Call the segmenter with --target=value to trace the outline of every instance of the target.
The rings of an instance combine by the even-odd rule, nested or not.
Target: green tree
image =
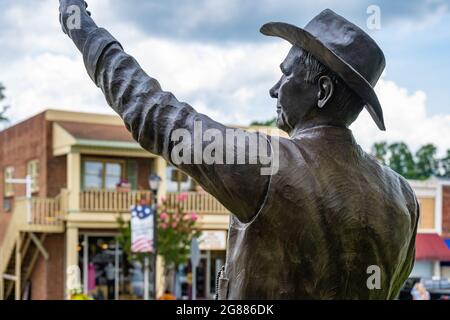
[[[5,116],[6,112],[9,107],[10,106],[2,106],[4,107],[0,107],[0,123],[5,122],[9,122],[9,119]],[[1,82],[0,85],[0,102],[4,100],[5,98],[4,92],[5,88]]]
[[[438,166],[438,161],[436,158],[437,147],[432,144],[426,144],[419,149],[416,153],[416,165],[415,172],[417,176],[417,179],[422,179],[422,180],[430,178],[432,175],[436,175]]]
[[[377,158],[381,163],[388,166],[395,171],[408,179],[426,180],[432,176],[450,177],[450,150],[447,151],[447,156],[442,159],[436,159],[437,147],[431,143],[424,145],[413,155],[406,144],[402,142],[398,142],[390,144],[383,142],[378,142],[373,145],[371,149],[371,154]]]
[[[408,147],[405,143],[401,142],[396,142],[398,143],[393,143],[388,146],[388,152],[389,150],[388,159],[388,165],[391,169],[395,171],[404,177],[408,179],[418,179],[418,175],[415,169],[415,164],[413,156]]]
[[[250,124],[252,126],[266,126],[275,127],[276,125],[276,120],[277,120],[274,116],[274,118],[269,120],[260,122],[261,121],[255,121]]]
[[[441,159],[439,159],[438,164],[437,175],[441,177],[448,178],[450,178],[450,150],[449,148],[445,157]]]
[[[387,165],[388,143],[387,145],[387,142],[378,142],[380,143],[375,143],[372,147],[371,154],[379,160],[383,165]]]

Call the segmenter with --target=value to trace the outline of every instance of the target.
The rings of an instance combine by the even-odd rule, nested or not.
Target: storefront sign
[[[205,230],[207,231],[203,231],[199,239],[199,242],[200,250],[226,250],[226,239],[227,235],[225,230]]]
[[[154,252],[154,210],[148,206],[142,205],[133,206],[131,210],[131,235],[132,241],[131,248],[132,252]]]

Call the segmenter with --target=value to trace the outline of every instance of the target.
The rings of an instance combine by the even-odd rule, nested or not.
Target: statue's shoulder
[[[402,197],[401,201],[406,205],[410,214],[415,216],[418,212],[418,203],[416,195],[408,180],[404,177],[387,166],[382,165],[385,172],[385,178],[390,180],[386,182],[395,190],[392,190],[393,194],[401,195]]]
[[[369,154],[364,152],[364,156],[369,163],[373,173],[375,173],[378,177],[384,187],[386,193],[393,195],[402,195],[402,201],[407,203],[408,207],[411,207],[411,210],[414,210],[417,201],[415,193],[408,180],[398,173],[386,165],[383,164],[377,159],[373,156]]]

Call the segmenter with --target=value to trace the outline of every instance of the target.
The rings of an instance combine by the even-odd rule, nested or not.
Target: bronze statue
[[[145,73],[134,59],[125,53],[120,43],[104,29],[96,27],[82,0],[60,0],[60,18],[63,28],[82,53],[89,76],[103,92],[109,105],[122,117],[127,128],[144,149],[161,156],[191,176],[233,213],[230,224],[226,265],[219,276],[218,299],[395,299],[414,264],[415,241],[419,212],[417,200],[406,180],[365,153],[355,141],[349,127],[365,106],[381,131],[385,129],[382,110],[373,88],[385,67],[384,55],[375,42],[358,27],[330,10],[324,10],[302,29],[285,23],[269,23],[260,28],[263,34],[284,38],[294,45],[281,65],[282,77],[270,91],[271,96],[277,99],[278,127],[288,132],[291,137],[277,140],[278,148],[274,148],[275,137],[252,132],[249,137],[263,138],[270,150],[270,156],[279,158],[278,170],[272,175],[261,174],[261,163],[240,164],[195,162],[183,163],[174,161],[173,151],[176,146],[171,137],[176,130],[182,129],[192,135],[192,140],[187,139],[182,142],[195,159],[195,148],[191,148],[196,124],[201,122],[201,133],[212,129],[225,136],[228,128],[197,112],[189,105],[179,101],[169,92],[163,91],[159,83]],[[231,152],[233,156],[251,156],[247,148],[251,142],[236,146],[227,140],[220,153]],[[370,270],[380,270],[379,285],[369,286]],[[70,20],[76,12],[71,6],[79,6],[81,14],[79,27]],[[208,146],[207,142],[201,142],[200,151]]]

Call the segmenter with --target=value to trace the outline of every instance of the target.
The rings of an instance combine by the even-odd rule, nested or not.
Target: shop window
[[[31,160],[33,161],[29,161],[27,165],[27,175],[29,175],[30,176],[32,180],[31,189],[32,193],[38,192],[39,190],[39,161],[37,160]]]
[[[77,249],[78,253],[79,265],[84,288],[86,288],[88,295],[97,300],[139,300],[144,298],[144,271],[143,264],[138,260],[130,260],[126,252],[120,247],[115,236],[97,236],[85,234],[80,236]],[[149,281],[150,296],[154,296],[153,285],[154,275],[150,272]]]

